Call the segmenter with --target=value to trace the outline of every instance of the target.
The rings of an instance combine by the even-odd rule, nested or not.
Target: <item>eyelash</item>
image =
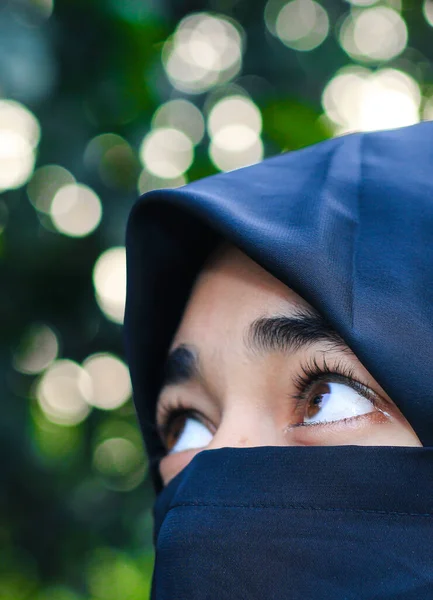
[[[294,412],[297,416],[303,413],[308,398],[308,394],[316,383],[322,381],[341,382],[351,387],[357,392],[365,397],[377,408],[379,403],[377,394],[372,391],[367,385],[354,377],[354,368],[349,366],[340,359],[331,369],[323,356],[323,365],[317,363],[317,358],[314,356],[300,365],[301,373],[294,376],[292,383],[298,393],[289,395],[289,399],[295,403]],[[158,419],[161,423],[156,426],[163,443],[167,437],[172,423],[180,416],[185,414],[199,416],[199,412],[188,407],[180,397],[176,397],[175,401],[170,405],[160,405],[158,412]],[[306,426],[310,427],[327,425],[327,421],[306,423],[301,422],[290,425],[293,427]],[[340,421],[350,420],[358,417],[351,417]]]
[[[185,413],[189,415],[198,415],[198,412],[189,408],[180,397],[176,397],[172,404],[166,406],[162,405],[160,407],[158,413],[160,423],[156,426],[159,434],[163,442],[167,437],[171,425],[177,418]]]
[[[299,366],[302,373],[297,375],[293,378],[293,383],[298,393],[288,397],[295,402],[295,406],[294,411],[296,415],[302,414],[308,399],[308,394],[316,383],[322,381],[328,381],[339,383],[344,383],[369,400],[375,408],[378,408],[379,400],[379,396],[374,392],[364,383],[354,376],[355,369],[349,366],[340,359],[331,369],[326,362],[325,357],[323,357],[323,364],[319,365],[315,356],[314,356]],[[302,422],[293,424],[292,427],[306,426],[305,427],[323,426],[330,422],[323,421],[321,422]],[[347,419],[341,419],[342,422],[358,417],[351,417]]]

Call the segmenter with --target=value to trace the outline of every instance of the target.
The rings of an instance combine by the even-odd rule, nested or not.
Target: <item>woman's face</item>
[[[157,424],[168,453],[160,463],[161,476],[165,485],[202,450],[224,447],[360,445],[421,446],[421,442],[397,407],[342,340],[321,318],[307,302],[235,247],[224,244],[207,264],[198,277],[171,347],[167,362],[166,379],[157,402]]]

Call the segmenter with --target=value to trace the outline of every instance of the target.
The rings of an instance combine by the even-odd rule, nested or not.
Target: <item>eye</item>
[[[295,420],[285,429],[289,430],[295,427],[308,426],[324,426],[346,422],[368,414],[386,420],[391,416],[385,409],[388,405],[385,399],[359,379],[356,375],[354,367],[341,360],[331,366],[327,364],[324,356],[318,361],[315,355],[300,365],[300,372],[294,377],[293,382],[298,393],[289,397],[295,401],[294,414]]]
[[[353,367],[340,362],[330,368],[324,359],[322,365],[313,357],[310,361],[300,366],[300,372],[294,376],[292,383],[299,393],[289,396],[293,409],[294,421],[285,427],[285,431],[302,426],[323,426],[341,424],[364,415],[371,414],[386,420],[391,416],[385,409],[387,402],[367,385],[355,378]],[[158,427],[159,433],[168,454],[196,448],[205,448],[213,438],[215,429],[200,412],[194,410],[178,398],[172,406],[163,403],[159,405],[157,422],[161,423]]]
[[[163,427],[162,437],[164,439],[168,454],[179,452],[186,450],[205,447],[209,444],[213,437],[212,433],[193,411],[184,409],[179,409],[171,414],[167,422]]]
[[[359,416],[377,411],[372,401],[348,385],[343,383],[320,381],[314,384],[306,401],[302,424],[305,425],[327,422],[332,422]]]

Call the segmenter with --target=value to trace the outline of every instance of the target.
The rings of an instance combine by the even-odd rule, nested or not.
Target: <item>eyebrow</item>
[[[246,350],[256,355],[261,355],[274,352],[290,353],[299,351],[321,342],[326,342],[328,351],[352,352],[343,339],[315,309],[308,307],[298,307],[294,313],[289,316],[285,315],[265,316],[257,318],[246,329],[243,340]],[[200,372],[199,353],[195,346],[188,344],[181,344],[170,352],[165,363],[162,387],[184,383],[199,378]]]

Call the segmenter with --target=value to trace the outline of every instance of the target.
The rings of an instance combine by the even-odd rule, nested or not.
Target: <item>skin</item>
[[[161,479],[166,485],[200,450],[233,447],[319,445],[423,446],[410,425],[394,403],[349,349],[330,350],[326,342],[316,343],[308,348],[289,353],[276,352],[259,355],[245,349],[243,341],[244,330],[258,317],[279,314],[292,315],[299,306],[310,306],[305,300],[265,270],[234,246],[223,244],[204,267],[196,281],[170,349],[186,344],[194,346],[200,356],[200,376],[191,381],[165,386],[161,391],[157,405],[157,423],[161,425],[165,410],[180,403],[187,408],[195,411],[193,418],[203,423],[212,434],[212,440],[205,446],[167,454],[160,462]],[[294,400],[290,397],[299,392],[294,386],[293,378],[302,373],[301,365],[313,357],[320,364],[324,357],[329,368],[338,363],[353,367],[353,378],[368,386],[377,396],[376,408],[372,407],[372,412],[343,421],[313,426],[290,427],[302,417],[294,415]],[[330,394],[331,399],[338,402],[340,397]]]

